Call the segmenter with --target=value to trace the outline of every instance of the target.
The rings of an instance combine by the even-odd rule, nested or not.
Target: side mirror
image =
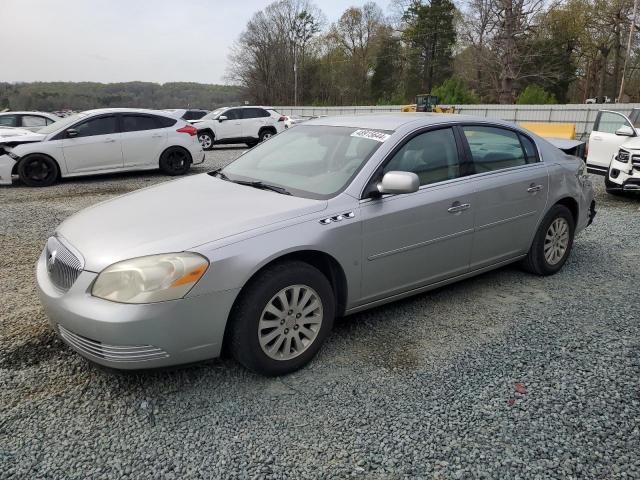
[[[378,192],[382,194],[402,194],[415,192],[419,189],[420,183],[419,177],[414,172],[396,171],[390,171],[384,175],[381,182],[377,186]]]
[[[635,134],[634,130],[630,127],[626,125],[625,125],[616,130],[615,134],[619,136],[635,136]]]
[[[73,138],[78,136],[78,132],[77,130],[73,128],[70,128],[66,130],[66,136],[69,138]]]
[[[228,120],[228,117],[223,115],[218,117],[218,121],[221,122]]]

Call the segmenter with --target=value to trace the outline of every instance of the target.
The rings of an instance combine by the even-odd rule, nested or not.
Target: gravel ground
[[[158,172],[75,180],[47,189],[0,187],[0,478],[297,478],[542,478],[640,478],[640,317],[635,302],[639,279],[640,198],[620,199],[606,195],[597,177],[599,212],[595,224],[577,238],[572,256],[561,273],[551,278],[537,278],[510,267],[339,321],[318,358],[305,370],[276,380],[252,375],[230,360],[216,360],[168,370],[122,373],[96,367],[72,352],[53,335],[36,300],[33,267],[47,237],[64,218],[85,206],[167,179]],[[205,171],[236,157],[243,149],[217,147],[193,173]]]

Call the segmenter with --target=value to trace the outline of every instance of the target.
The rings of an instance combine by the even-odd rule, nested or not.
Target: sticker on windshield
[[[391,135],[378,131],[365,129],[355,130],[351,135],[351,137],[355,137],[371,139],[379,142],[383,142],[387,140]]]

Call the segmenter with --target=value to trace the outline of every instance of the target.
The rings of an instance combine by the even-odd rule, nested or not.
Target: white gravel
[[[169,179],[156,172],[66,181],[52,188],[36,189],[14,186],[0,189],[0,478],[128,478],[132,479],[231,478],[497,478],[640,478],[640,322],[638,292],[640,285],[640,198],[619,199],[605,194],[597,177],[599,212],[594,225],[576,239],[574,251],[563,271],[552,278],[539,278],[510,267],[339,321],[318,358],[308,368],[282,379],[265,379],[249,373],[230,360],[218,360],[167,370],[123,374],[96,367],[70,351],[50,331],[35,295],[33,269],[44,242],[58,223],[77,210],[119,194]],[[207,155],[206,165],[193,170],[201,173],[236,157],[242,149],[218,147]]]

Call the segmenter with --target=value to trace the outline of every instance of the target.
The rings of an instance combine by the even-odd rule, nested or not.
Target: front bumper
[[[139,305],[117,303],[93,297],[89,292],[97,273],[82,271],[69,290],[63,293],[51,282],[46,266],[46,257],[44,251],[38,261],[36,274],[39,298],[53,328],[70,347],[93,362],[116,369],[136,369],[151,368],[188,363],[219,356],[228,316],[239,289],[185,298],[179,300]]]
[[[16,163],[14,159],[5,154],[0,156],[0,185],[8,185],[12,184],[12,171]]]
[[[632,157],[632,163],[624,162],[620,162],[614,158],[611,163],[611,165],[607,175],[610,182],[618,186],[622,191],[640,191],[640,161]]]

